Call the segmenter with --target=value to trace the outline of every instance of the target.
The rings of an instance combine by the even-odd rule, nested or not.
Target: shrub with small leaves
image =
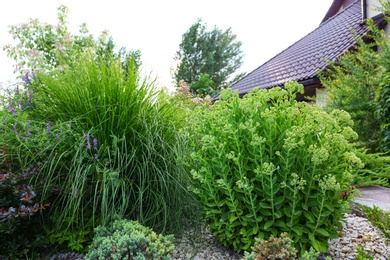
[[[85,257],[86,260],[99,259],[129,259],[140,260],[144,259],[157,260],[171,260],[170,253],[174,249],[173,240],[174,239],[173,235],[164,236],[160,234],[158,235],[151,229],[142,225],[135,221],[123,220],[115,220],[113,225],[108,227],[100,226],[95,229],[96,234],[88,252]]]
[[[297,251],[292,244],[292,242],[287,233],[283,233],[278,237],[274,237],[273,235],[267,240],[257,238],[255,244],[252,248],[252,253],[245,252],[244,260],[266,260],[270,259],[285,260],[292,260],[296,258]]]

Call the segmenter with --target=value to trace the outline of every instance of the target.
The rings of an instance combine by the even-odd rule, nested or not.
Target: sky
[[[16,81],[13,73],[15,62],[8,58],[2,48],[6,44],[13,43],[13,39],[9,33],[9,25],[15,25],[28,22],[30,18],[37,18],[42,22],[57,24],[57,9],[62,3],[69,8],[70,31],[76,35],[80,25],[85,21],[89,30],[93,35],[97,36],[103,31],[107,29],[118,47],[124,47],[128,50],[140,50],[142,55],[142,72],[146,75],[150,74],[157,79],[159,86],[172,87],[172,81],[170,69],[174,64],[174,55],[179,49],[183,34],[200,18],[210,31],[215,26],[220,29],[225,30],[231,28],[233,32],[242,43],[241,49],[244,53],[243,64],[238,72],[245,72],[249,73],[318,27],[330,6],[333,0],[274,0],[270,1],[260,0],[198,0],[194,1],[184,0],[112,0],[108,1],[98,0],[91,1],[81,0],[20,0],[16,1],[4,1],[0,10],[0,83]]]

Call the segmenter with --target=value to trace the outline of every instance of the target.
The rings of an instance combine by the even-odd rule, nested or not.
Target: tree
[[[23,75],[26,70],[34,69],[47,70],[51,70],[55,68],[59,68],[65,64],[68,64],[77,59],[81,53],[88,51],[94,53],[96,56],[108,58],[110,56],[121,61],[125,68],[128,68],[127,63],[130,59],[134,60],[136,69],[141,65],[141,54],[139,50],[133,51],[128,51],[124,48],[120,48],[118,52],[112,38],[108,36],[108,31],[103,31],[101,35],[96,39],[89,32],[85,23],[80,26],[79,35],[75,35],[70,32],[68,28],[68,8],[63,5],[59,5],[58,12],[57,25],[42,23],[37,19],[32,19],[27,23],[10,26],[10,33],[17,42],[17,45],[8,44],[4,45],[3,49],[11,59],[15,60],[17,64],[15,73],[19,72]]]
[[[225,87],[229,84],[228,79],[242,64],[243,54],[240,48],[242,44],[237,38],[230,28],[224,31],[215,27],[210,31],[206,31],[206,25],[202,24],[202,20],[198,19],[182,37],[182,41],[174,58],[178,65],[177,69],[174,73],[174,77],[177,87],[182,79],[189,84],[192,93],[201,88],[203,92],[199,92],[196,94],[208,94],[213,96],[218,93],[221,88]],[[201,86],[202,82],[206,82],[208,86]],[[210,80],[213,82],[210,87]],[[243,72],[238,78],[243,76]],[[204,92],[205,89],[209,89]]]
[[[325,74],[320,75],[322,83],[326,88],[328,92],[327,109],[342,109],[348,112],[351,116],[354,122],[354,129],[359,135],[360,144],[368,148],[373,152],[378,151],[389,151],[390,147],[390,48],[390,41],[384,31],[375,26],[372,19],[368,19],[366,22],[370,32],[365,41],[359,38],[357,47],[353,50],[348,52],[331,65]],[[384,13],[386,21],[390,23],[390,4],[386,1],[381,1],[382,6],[377,8]]]

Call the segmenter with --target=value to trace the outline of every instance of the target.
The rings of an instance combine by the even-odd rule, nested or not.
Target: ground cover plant
[[[155,260],[171,260],[170,253],[174,248],[173,241],[174,237],[172,235],[164,236],[160,234],[156,234],[152,229],[141,225],[137,221],[120,220],[116,220],[109,226],[100,226],[95,229],[96,234],[88,252],[85,257],[86,260],[101,259],[116,259]]]
[[[197,129],[193,137],[193,150],[191,157],[192,175],[194,179],[193,191],[197,196],[203,208],[211,230],[225,246],[232,246],[239,251],[249,249],[254,243],[256,238],[267,239],[272,235],[277,236],[284,232],[289,234],[300,254],[312,247],[318,251],[327,252],[327,239],[337,237],[337,232],[341,227],[340,221],[348,207],[347,197],[354,192],[350,187],[353,169],[364,166],[354,152],[354,146],[347,141],[358,137],[351,127],[352,121],[346,112],[338,111],[328,114],[319,107],[295,101],[295,92],[302,90],[302,86],[296,83],[288,83],[286,89],[256,90],[241,99],[237,93],[227,90],[221,93],[221,99],[212,106],[201,110],[194,118],[191,127]]]

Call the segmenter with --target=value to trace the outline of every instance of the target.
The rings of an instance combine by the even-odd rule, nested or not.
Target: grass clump
[[[36,71],[25,80],[23,96],[18,89],[9,97],[3,99],[4,112],[1,122],[1,145],[6,144],[9,151],[8,158],[21,173],[32,165],[40,167],[33,176],[25,182],[40,188],[34,191],[39,194],[34,201],[41,204],[50,203],[50,207],[45,210],[45,219],[40,224],[45,231],[44,240],[48,243],[62,246],[75,251],[84,252],[93,236],[93,228],[99,225],[107,225],[117,218],[131,219],[162,233],[180,233],[184,225],[196,218],[196,204],[194,196],[186,190],[191,180],[180,159],[187,147],[188,139],[181,131],[185,123],[184,112],[161,91],[157,89],[154,81],[148,78],[141,79],[140,72],[133,66],[122,68],[122,63],[115,59],[101,58],[85,53],[80,60],[69,62],[61,68],[50,72]]]

